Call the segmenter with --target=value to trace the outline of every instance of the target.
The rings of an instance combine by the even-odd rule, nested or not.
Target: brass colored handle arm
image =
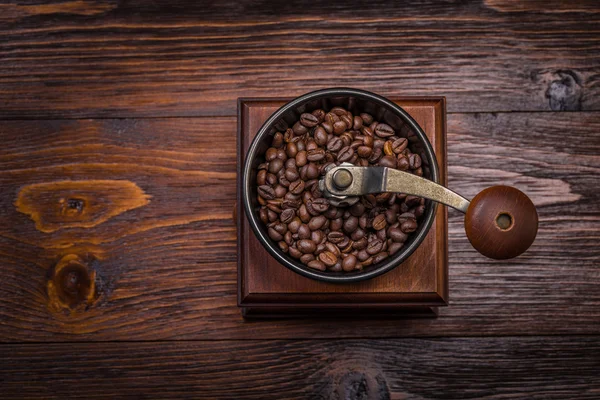
[[[463,197],[443,186],[418,176],[398,170],[385,167],[357,167],[350,164],[343,164],[329,170],[325,176],[324,183],[327,192],[337,196],[358,196],[373,193],[391,192],[408,194],[426,198],[446,205],[465,213],[471,203]]]

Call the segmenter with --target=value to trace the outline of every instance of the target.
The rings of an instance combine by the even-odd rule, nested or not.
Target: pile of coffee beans
[[[276,242],[281,250],[311,268],[322,271],[354,271],[382,261],[402,249],[411,234],[417,230],[421,218],[425,210],[424,199],[411,195],[388,193],[362,196],[357,203],[349,207],[335,207],[322,195],[318,183],[329,165],[345,162],[360,166],[382,166],[410,172],[419,176],[423,175],[422,157],[411,150],[411,138],[396,131],[389,125],[375,121],[372,115],[364,113],[357,115],[341,107],[334,107],[327,112],[322,109],[302,114],[295,124],[284,132],[275,132],[271,145],[264,154],[265,162],[259,165],[257,175],[259,213],[261,221],[266,225],[269,237]]]

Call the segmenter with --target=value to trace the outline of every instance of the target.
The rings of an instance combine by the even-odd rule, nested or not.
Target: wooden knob
[[[538,217],[536,209],[531,200],[522,192],[515,188],[507,186],[494,186],[484,190],[475,196],[471,202],[465,217],[465,228],[468,239],[476,250],[487,257],[495,259],[508,259],[518,256],[528,249],[536,237],[538,226]]]

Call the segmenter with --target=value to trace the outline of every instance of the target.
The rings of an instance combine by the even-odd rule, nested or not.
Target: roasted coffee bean
[[[367,253],[371,255],[374,255],[378,253],[382,250],[383,246],[383,241],[379,239],[375,239],[369,243],[366,249]]]
[[[390,156],[395,156],[395,152],[394,154],[392,143],[394,143],[390,140],[389,140],[387,141],[386,141],[383,147],[384,154]]]
[[[288,231],[284,236],[284,240],[288,245],[292,245],[294,241],[293,237],[293,233],[288,229]]]
[[[314,253],[315,255],[319,255],[321,253],[326,250],[326,248],[325,243],[319,243]]]
[[[362,120],[364,125],[369,125],[374,122],[372,121],[374,120],[372,116],[370,114],[364,113],[360,113],[360,116]]]
[[[292,182],[296,181],[300,178],[298,170],[295,168],[287,168],[284,173],[285,177],[285,178],[288,182],[288,187],[289,185],[289,183]]]
[[[411,220],[407,220],[401,224],[400,229],[405,233],[409,233],[414,232],[417,228],[418,227],[417,223],[415,219],[409,219]]]
[[[356,230],[351,233],[350,234],[350,238],[355,241],[358,240],[362,239],[365,235],[365,231],[363,229],[359,228],[356,229]]]
[[[297,233],[299,229],[302,224],[302,222],[299,217],[295,217],[289,222],[288,226],[288,230],[292,232],[293,233]]]
[[[408,195],[404,201],[409,207],[413,207],[419,204],[420,204],[421,198],[417,196],[409,195]]]
[[[359,218],[359,224],[360,228],[364,230],[367,229],[368,223],[368,218],[366,213],[363,213]],[[366,211],[366,206],[365,209]]]
[[[333,124],[327,121],[323,121],[321,124],[321,125],[325,130],[328,134],[332,134],[333,132]]]
[[[342,263],[342,267],[344,271],[349,272],[355,269],[356,268],[357,260],[356,256],[355,256],[351,254],[347,257],[343,259]]]
[[[326,211],[325,210],[324,214],[328,219],[335,219],[338,211],[337,207],[333,206],[330,205]]]
[[[277,157],[277,149],[273,147],[270,148],[266,150],[265,157],[266,161],[270,162],[276,159]]]
[[[360,130],[360,129],[363,125],[363,121],[361,117],[357,116],[354,116],[353,120],[353,124],[352,128],[355,130]]]
[[[374,130],[374,133],[378,136],[382,138],[386,138],[394,135],[396,133],[395,132],[392,127],[388,125],[383,123],[378,123]]]
[[[307,264],[312,261],[316,259],[314,255],[311,253],[309,254],[304,254],[300,257],[300,261],[304,264]]]
[[[391,208],[390,208],[385,211],[385,216],[387,224],[393,224],[395,221],[396,223],[397,216],[397,212],[395,209]]]
[[[275,230],[273,227],[269,227],[271,228],[268,228],[268,234],[271,239],[278,242],[282,240],[283,240],[283,235]]]
[[[303,193],[305,186],[305,181],[301,180],[297,180],[293,182],[292,182],[289,187],[289,191],[294,194],[299,194]]]
[[[350,160],[354,155],[354,150],[349,146],[347,146],[343,148],[338,152],[337,158],[339,162],[346,162]]]
[[[383,154],[382,149],[380,148],[374,148],[372,152],[372,153],[368,159],[369,162],[373,164],[374,164],[378,163],[381,158]]]
[[[402,223],[408,220],[415,219],[415,218],[414,214],[407,212],[405,212],[398,216],[398,222],[401,223]]]
[[[362,262],[370,258],[370,254],[364,249],[362,250],[360,250],[357,254],[357,259]]]
[[[358,146],[357,153],[360,157],[366,158],[370,157],[372,153],[372,149],[369,147],[364,145],[359,147]]]
[[[383,251],[373,256],[373,264],[376,264],[388,258],[389,254],[388,252]]]
[[[288,254],[294,258],[299,259],[302,255],[303,253],[295,247],[294,246],[290,246],[288,250]]]
[[[409,163],[410,169],[416,169],[420,168],[422,163],[421,160],[420,156],[417,154],[411,154],[409,157]]]
[[[410,166],[410,165],[408,157],[403,154],[399,154],[397,158],[397,169],[404,171],[405,171],[409,170]]]
[[[361,250],[366,248],[368,244],[368,242],[367,238],[363,236],[361,239],[354,241],[353,240],[352,247],[357,250]]]
[[[324,159],[325,157],[325,150],[321,148],[317,148],[317,149],[308,150],[307,153],[307,159],[310,161],[320,161]]]
[[[404,242],[393,242],[393,243],[389,245],[388,250],[389,254],[392,255],[396,253],[404,246]]]
[[[327,146],[327,150],[331,151],[332,152],[336,152],[340,150],[343,146],[343,142],[342,141],[339,137],[335,136],[328,141]]]
[[[259,217],[261,221],[265,224],[266,224],[269,222],[268,217],[268,215],[266,207],[261,207],[261,209],[259,211]]]
[[[283,149],[277,149],[277,158],[278,158],[285,162],[287,159],[287,155],[285,150]]]
[[[353,251],[353,247],[352,246],[354,242],[352,240],[345,238],[345,240],[338,244],[338,247],[342,253],[349,253]]]
[[[319,109],[312,111],[312,113],[316,118],[317,116],[318,123],[320,123],[324,120],[326,113],[323,109]]]
[[[332,253],[337,257],[341,257],[341,252],[337,245],[327,241],[325,243],[326,250]]]
[[[353,123],[353,118],[351,117],[347,114],[340,116],[340,120],[344,122],[346,126],[345,130],[346,129],[352,129]]]
[[[400,228],[390,228],[388,231],[388,237],[390,237],[394,242],[403,243],[407,240],[408,236],[407,234],[403,232]]]
[[[281,185],[276,185],[274,189],[275,197],[284,197],[287,192],[287,188]]]
[[[312,232],[311,233],[311,240],[318,244],[325,241],[326,240],[326,236],[324,232],[323,231],[319,229]]]
[[[305,254],[310,253],[314,253],[317,247],[317,245],[312,240],[306,239],[302,239],[297,242],[297,247],[301,252]]]
[[[365,206],[360,202],[356,203],[350,207],[350,212],[352,216],[358,217],[362,216],[365,212],[366,210]]]
[[[312,260],[306,265],[310,268],[322,271],[326,271],[326,267],[324,263],[318,260]]]
[[[302,167],[306,165],[308,161],[307,154],[308,153],[304,150],[300,151],[299,150],[295,157],[297,167]]]
[[[335,254],[329,251],[325,251],[321,253],[320,252],[318,259],[324,264],[329,267],[333,266],[337,263],[338,259]]]
[[[322,215],[318,215],[320,216],[316,216],[312,217],[308,224],[308,227],[312,230],[316,230],[321,228],[326,223],[327,219],[327,218]]]
[[[408,144],[408,140],[405,138],[399,138],[395,140],[394,140],[392,144],[392,147],[393,153],[398,154],[405,150]]]
[[[268,209],[278,214],[280,214],[282,210],[281,209],[278,205],[274,204],[268,204],[266,205]]]
[[[284,251],[282,252],[287,253],[289,248],[289,246],[285,241],[281,241],[277,243],[281,251]]]
[[[283,177],[282,175],[278,180],[280,185],[286,187],[286,188],[289,187],[290,183],[290,181],[286,178],[285,173]]]
[[[269,209],[267,209],[268,218],[269,222],[273,222],[275,221],[279,218],[278,214],[273,211]]]
[[[343,121],[340,120],[340,121],[335,122],[333,125],[333,133],[336,135],[340,135],[344,132],[345,132],[347,128],[347,124]]]
[[[282,206],[281,206],[283,210],[287,209],[291,209],[296,210],[300,207],[302,203],[300,200],[286,199],[282,202]],[[286,196],[291,193],[287,192]]]
[[[373,229],[377,230],[377,231],[385,229],[386,225],[387,225],[386,218],[384,214],[378,214],[374,219],[372,223],[372,225]]]
[[[311,204],[313,209],[320,213],[324,213],[329,207],[329,201],[325,198],[319,197],[321,198],[316,198],[312,200]],[[318,186],[314,186],[315,187],[318,191]]]
[[[307,223],[311,218],[311,216],[307,209],[305,204],[303,204],[299,207],[298,211],[297,215],[298,215],[302,222]]]
[[[258,193],[262,198],[266,200],[270,200],[275,198],[275,193],[274,189],[270,186],[266,185],[262,185],[258,187]]]
[[[387,240],[387,233],[385,229],[381,229],[381,230],[376,231],[376,237],[383,241]]]
[[[265,170],[260,170],[257,174],[257,184],[260,186],[262,186],[266,184],[267,171]]]
[[[338,259],[338,262],[332,267],[327,269],[330,271],[333,272],[341,272],[342,270],[342,264],[341,260]]]
[[[284,142],[283,139],[283,135],[281,132],[277,132],[273,137],[272,142],[272,147],[278,148],[282,146]]]
[[[341,218],[337,218],[330,221],[330,230],[333,231],[341,231],[343,226],[343,219]]]
[[[312,150],[318,149],[321,147],[312,139],[308,139],[306,143],[306,151],[309,152]]]
[[[379,165],[383,167],[394,168],[398,167],[397,166],[397,162],[396,158],[392,156],[387,155],[382,157],[379,161]]]
[[[340,243],[344,240],[345,236],[342,232],[336,231],[332,231],[334,232],[330,232],[327,236],[327,240],[332,243],[336,244]]]
[[[301,224],[297,231],[299,240],[300,239],[310,239],[312,235],[312,233],[308,225],[303,223],[304,224]]]
[[[420,218],[425,212],[425,205],[420,205],[416,207],[414,211],[414,214],[416,218]]]
[[[286,144],[286,152],[287,156],[291,158],[296,156],[298,152],[298,148],[296,144],[297,143],[291,142]]]
[[[275,159],[269,162],[269,166],[268,169],[271,173],[275,174],[280,171],[283,167],[283,163],[284,164],[282,160],[278,158],[275,158]]]
[[[286,224],[279,222],[281,223],[276,223],[273,227],[276,231],[282,235],[286,235],[284,234],[287,233],[288,229]]]
[[[308,131],[307,127],[301,124],[299,120],[298,122],[295,123],[292,128],[293,132],[296,136],[300,136],[306,134]]]
[[[308,113],[302,113],[300,117],[300,123],[306,127],[311,128],[316,126],[319,122],[319,121],[318,117],[312,114]]]
[[[351,216],[345,220],[343,226],[344,231],[349,234],[356,231],[358,228],[358,220],[355,216]]]
[[[315,179],[319,177],[319,167],[316,163],[310,162],[307,166],[306,178],[309,179]]]
[[[287,224],[291,222],[295,217],[295,210],[291,209],[287,209],[283,210],[280,216],[280,219],[282,223]]]
[[[324,128],[320,126],[315,129],[315,130],[313,134],[316,144],[320,146],[325,146],[327,143],[328,139],[328,135]]]
[[[361,140],[353,140],[350,145],[351,148],[355,151],[361,146],[363,145],[363,141]]]

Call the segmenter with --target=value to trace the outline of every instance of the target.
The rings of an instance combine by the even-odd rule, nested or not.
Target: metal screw
[[[353,176],[352,176],[351,172],[345,169],[338,169],[334,174],[332,178],[335,185],[338,189],[344,189],[348,187],[352,184],[353,180]]]

